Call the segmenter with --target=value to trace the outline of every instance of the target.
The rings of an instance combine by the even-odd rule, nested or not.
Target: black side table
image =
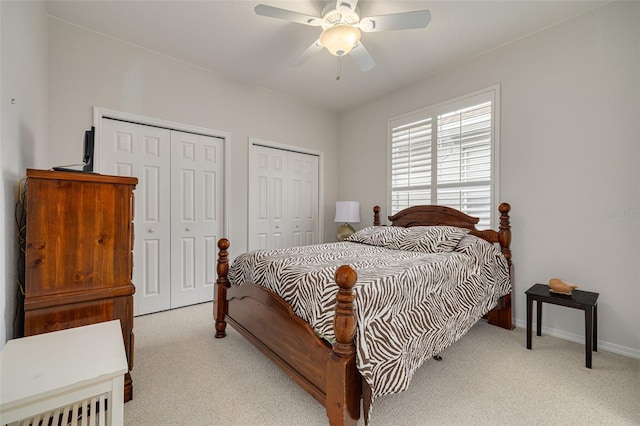
[[[592,368],[592,351],[597,351],[597,301],[599,293],[577,290],[573,290],[571,295],[558,294],[549,291],[549,286],[542,284],[535,284],[525,292],[527,299],[527,349],[532,349],[532,319],[533,301],[537,301],[537,336],[541,336],[542,308],[543,302],[584,310],[585,312],[585,336],[586,368]]]

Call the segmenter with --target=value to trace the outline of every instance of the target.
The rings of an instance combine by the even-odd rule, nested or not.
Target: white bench
[[[8,341],[0,354],[0,425],[36,425],[40,424],[65,425],[122,425],[124,413],[124,375],[128,369],[119,319],[81,327],[77,327]]]

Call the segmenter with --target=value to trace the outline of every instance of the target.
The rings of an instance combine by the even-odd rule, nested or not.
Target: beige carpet
[[[480,322],[465,336],[442,354],[444,361],[430,360],[416,373],[408,390],[399,394],[382,397],[374,403],[371,426],[388,425],[640,425],[640,361],[604,351],[593,353],[593,370],[585,369],[584,346],[549,336],[533,337],[533,351],[525,348],[525,329],[508,331]],[[324,408],[305,392],[230,327],[226,339],[215,339],[211,302],[184,308],[135,318],[135,363],[133,371],[133,400],[125,404],[125,425],[327,425]]]

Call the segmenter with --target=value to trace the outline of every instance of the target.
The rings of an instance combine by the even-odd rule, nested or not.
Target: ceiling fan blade
[[[306,62],[309,58],[323,49],[323,47],[320,43],[318,39],[294,59],[290,61],[290,66],[299,66]]]
[[[416,11],[384,15],[364,18],[360,21],[359,28],[364,32],[372,32],[396,30],[423,28],[427,26],[431,19],[431,13],[427,10],[423,10],[419,11]]]
[[[255,13],[259,15],[280,19],[311,26],[320,26],[323,22],[321,18],[303,14],[296,12],[262,4],[258,4],[254,9]]]
[[[361,42],[360,42],[351,50],[350,54],[353,58],[357,64],[360,69],[365,72],[370,70],[375,67],[376,63],[375,62],[369,53],[365,48]]]
[[[358,2],[358,0],[337,0],[336,3],[336,10],[343,14],[345,14],[349,12],[355,12],[356,7]]]

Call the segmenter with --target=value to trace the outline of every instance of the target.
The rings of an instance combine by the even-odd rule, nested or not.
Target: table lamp
[[[354,228],[349,223],[360,223],[360,213],[359,215],[360,205],[358,201],[336,201],[336,209],[335,222],[344,223],[337,228],[337,237],[338,241],[342,241],[347,238],[355,232]]]

